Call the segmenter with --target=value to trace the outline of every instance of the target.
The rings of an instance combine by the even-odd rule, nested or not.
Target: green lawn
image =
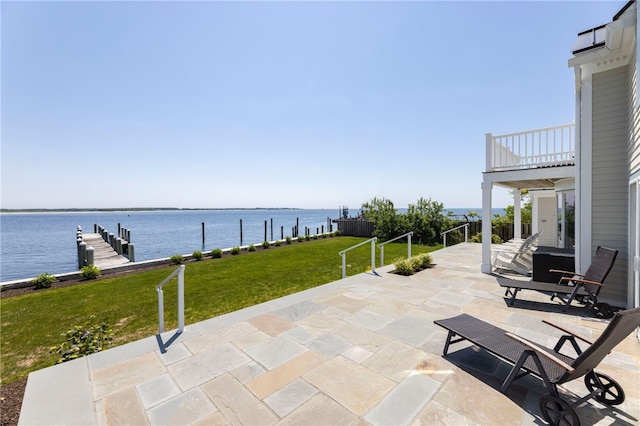
[[[155,287],[177,267],[169,266],[160,270],[135,273],[114,278],[104,277],[78,285],[56,289],[45,289],[32,294],[4,299],[0,302],[1,328],[1,383],[9,383],[24,377],[30,372],[55,364],[56,356],[48,353],[49,348],[62,342],[64,338],[61,334],[74,326],[84,324],[92,314],[112,325],[115,335],[114,344],[118,345],[154,335],[158,332],[158,303]],[[185,324],[190,324],[340,279],[342,275],[340,251],[366,240],[353,237],[330,237],[282,246],[218,259],[205,258],[201,261],[187,263],[185,273]],[[354,275],[370,269],[371,248],[368,243],[347,253],[347,275]],[[176,299],[176,284],[170,283],[165,286],[165,330],[177,328]],[[407,242],[386,244],[385,249],[385,263],[389,264],[399,257],[407,257]],[[441,247],[411,245],[413,255],[434,250]],[[379,262],[379,252],[376,248],[376,266]]]

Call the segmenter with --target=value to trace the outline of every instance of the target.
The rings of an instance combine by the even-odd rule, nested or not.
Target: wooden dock
[[[105,241],[99,233],[86,233],[82,235],[82,240],[88,247],[90,246],[94,248],[94,265],[99,268],[104,268],[126,264],[131,261],[126,257],[118,254],[117,251],[112,248],[110,244]]]

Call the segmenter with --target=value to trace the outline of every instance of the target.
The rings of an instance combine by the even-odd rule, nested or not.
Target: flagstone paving
[[[441,355],[447,333],[432,321],[464,312],[545,345],[554,345],[558,335],[541,324],[542,318],[561,323],[593,339],[607,324],[591,317],[589,311],[576,307],[565,313],[547,297],[530,292],[522,297],[530,301],[508,307],[494,276],[480,274],[481,250],[480,244],[460,244],[433,253],[435,266],[407,278],[391,273],[392,266],[377,268],[377,274],[365,273],[196,324],[188,324],[181,335],[172,331],[30,374],[20,417],[21,425],[160,424],[201,425],[241,424],[246,425],[494,425],[543,424],[538,411],[538,397],[546,391],[538,379],[527,377],[513,384],[506,395],[498,391],[510,367],[483,351],[465,344],[454,345],[446,358]],[[607,357],[598,370],[615,378],[623,387],[627,397],[625,403],[611,409],[592,400],[576,409],[584,424],[637,424],[640,420],[640,342],[631,335]],[[571,400],[586,393],[581,379],[561,387]]]

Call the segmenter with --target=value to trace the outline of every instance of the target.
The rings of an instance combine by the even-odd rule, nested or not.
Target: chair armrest
[[[559,273],[568,274],[581,277],[584,277],[584,275],[575,272],[563,270],[554,269],[550,269],[549,272],[555,273]]]
[[[575,283],[580,283],[585,284],[596,285],[601,287],[605,285],[604,284],[589,280],[571,277],[562,277],[561,280],[574,282]]]
[[[551,326],[559,330],[580,340],[590,345],[594,343],[590,340],[567,329],[562,326],[559,325],[546,320],[542,320],[542,322]]]
[[[513,339],[522,344],[526,347],[534,351],[538,354],[546,358],[556,364],[570,373],[574,373],[574,369],[570,365],[558,358],[551,354],[547,352],[542,350],[535,345],[528,341],[520,337],[509,332],[505,332],[505,335]]]

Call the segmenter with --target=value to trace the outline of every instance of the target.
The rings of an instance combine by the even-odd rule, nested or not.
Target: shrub
[[[399,258],[394,262],[395,270],[394,272],[400,275],[404,275],[406,276],[414,274],[413,268],[412,267],[410,263],[407,259]]]
[[[172,263],[177,265],[182,263],[184,260],[184,256],[180,254],[175,254],[171,256],[170,259]]]
[[[94,265],[86,265],[88,266],[84,266],[81,270],[81,274],[83,278],[87,280],[94,279],[101,275],[101,269]]]
[[[341,231],[337,230],[333,232],[333,236],[339,236],[341,235]]]
[[[271,246],[270,245],[269,241],[263,241],[262,245],[263,249],[267,249]]]
[[[47,272],[41,274],[37,277],[33,278],[31,282],[34,284],[36,289],[49,288],[50,288],[53,283],[55,282],[56,278],[52,275]]]
[[[416,272],[429,267],[432,262],[431,256],[427,253],[421,253],[423,254],[415,255],[408,259],[401,258],[397,259],[394,263],[395,267],[396,268],[394,272],[401,275],[412,275]]]
[[[252,252],[256,250],[255,246],[254,244],[250,244],[248,247],[248,251]]]
[[[474,235],[470,238],[470,242],[479,243],[483,242],[482,241],[482,234],[481,232]],[[504,242],[500,236],[496,234],[492,234],[492,243],[495,244],[501,244]]]
[[[292,242],[292,238],[289,236],[287,236],[285,240],[286,242],[286,244],[291,244]]]
[[[193,260],[194,258],[197,261],[201,260],[203,257],[203,253],[200,251],[197,250],[192,253]]]
[[[282,243],[281,240],[276,240],[275,242],[275,246],[278,247],[280,247]]]
[[[214,258],[221,258],[222,256],[222,251],[220,248],[216,248],[211,250],[211,257]]]
[[[236,255],[240,253],[241,250],[240,247],[236,246],[232,248],[230,252],[232,255]]]
[[[82,326],[75,326],[70,330],[61,335],[67,337],[63,343],[50,348],[49,352],[61,355],[55,363],[58,364],[81,357],[94,353],[99,352],[108,347],[113,339],[113,333],[110,327],[104,322],[97,324],[95,315],[92,315],[86,323]]]
[[[304,237],[306,241],[309,241],[311,238],[312,237],[308,234]]]

